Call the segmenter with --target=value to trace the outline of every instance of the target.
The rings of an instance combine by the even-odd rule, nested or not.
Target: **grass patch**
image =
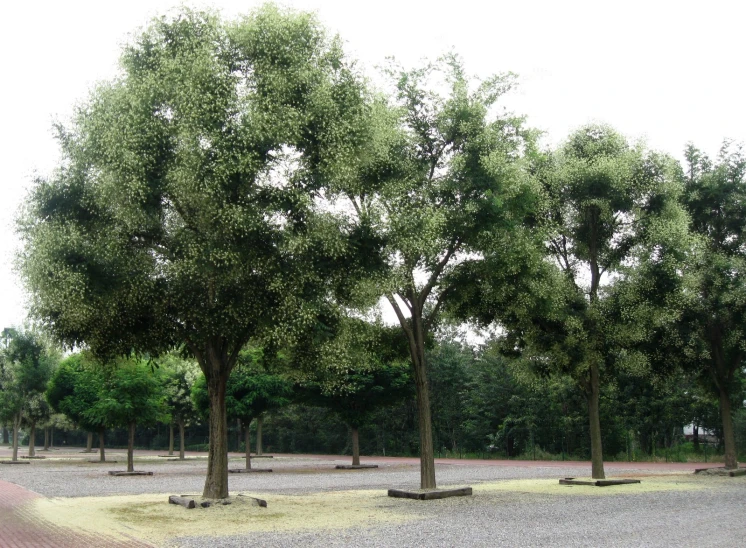
[[[361,490],[317,493],[308,495],[253,495],[267,500],[268,508],[244,504],[218,505],[207,509],[197,508],[190,510],[168,503],[168,494],[152,494],[123,496],[40,499],[34,502],[37,511],[45,518],[60,526],[74,527],[94,534],[101,533],[116,536],[127,534],[159,544],[179,536],[206,535],[217,536],[243,534],[252,532],[337,529],[407,521],[416,517],[398,512],[384,490]]]
[[[559,485],[559,478],[551,479],[514,480],[480,483],[474,487],[475,494],[485,493],[490,494],[514,494],[518,493],[525,494],[547,495],[560,497],[573,496],[611,496],[666,491],[686,491],[706,488],[707,484],[695,478],[691,475],[678,475],[655,476],[644,476],[641,484],[634,484],[607,486],[602,488],[588,485]],[[574,478],[579,480],[592,479],[588,478]],[[630,475],[630,478],[637,479]]]

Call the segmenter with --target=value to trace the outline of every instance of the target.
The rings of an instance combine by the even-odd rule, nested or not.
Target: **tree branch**
[[[413,336],[412,328],[411,328],[402,312],[400,307],[393,294],[389,293],[386,297],[390,303],[396,314],[402,328],[405,332],[409,340],[411,340]]]
[[[426,284],[420,293],[417,303],[421,309],[437,281],[438,278],[447,264],[451,257],[459,247],[459,243],[458,239],[454,239],[449,246],[444,257],[437,263]]]
[[[427,318],[423,318],[423,321],[427,330],[430,330],[436,321],[437,315],[448,293],[453,291],[454,287],[453,286],[449,286],[439,295],[434,306],[430,311]]]

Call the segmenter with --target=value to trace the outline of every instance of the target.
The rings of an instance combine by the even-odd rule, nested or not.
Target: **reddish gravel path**
[[[106,536],[98,535],[94,536],[76,531],[74,529],[58,526],[42,518],[34,511],[32,502],[42,496],[19,486],[0,480],[0,548],[75,548],[94,547],[117,548],[147,548],[151,546],[135,539],[121,540]]]
[[[568,461],[526,460],[483,459],[469,459],[435,458],[435,464],[469,466],[474,465],[537,468],[563,468],[586,467],[590,470],[591,465],[590,461]],[[641,472],[686,471],[693,471],[700,468],[715,467],[723,467],[722,463],[690,462],[686,463],[668,462],[622,462],[605,462],[604,467],[606,471],[623,470],[637,470]],[[411,457],[376,457],[361,457],[361,461],[398,463],[405,464],[419,464],[419,458]],[[314,458],[337,460],[351,460],[349,456],[332,455],[286,454],[272,453],[279,457]]]
[[[436,464],[455,465],[475,465],[517,467],[548,467],[553,468],[576,467],[591,467],[590,461],[505,460],[495,459],[471,459],[435,458]],[[722,463],[690,462],[686,463],[666,462],[620,462],[604,462],[605,469],[611,472],[620,469],[654,473],[666,471],[693,471],[698,468],[715,467],[723,467]],[[81,454],[82,448],[76,447],[58,448],[51,452],[47,452],[37,448],[37,455],[53,457],[65,457],[85,459],[97,459],[99,454],[95,451],[90,454]],[[279,457],[303,458],[346,461],[351,460],[351,456],[341,455],[295,454],[265,453]],[[419,458],[413,457],[394,457],[372,456],[360,458],[370,461],[419,465]],[[168,451],[160,450],[135,450],[135,457],[151,457],[160,455],[165,456]],[[4,460],[10,457],[12,451],[4,445],[0,449],[0,459]],[[201,456],[206,457],[206,452],[187,451],[185,455],[189,457]],[[126,449],[107,449],[107,458],[112,454],[126,453]],[[244,453],[229,452],[229,457],[243,457]],[[19,451],[19,455],[25,455],[28,451],[25,446]]]

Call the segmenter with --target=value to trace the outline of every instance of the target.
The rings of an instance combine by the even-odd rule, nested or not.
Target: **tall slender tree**
[[[393,84],[392,99],[375,99],[372,109],[371,133],[368,149],[357,160],[357,175],[335,190],[340,198],[346,200],[356,222],[381,239],[386,274],[378,277],[378,288],[395,312],[408,346],[416,392],[419,427],[422,488],[436,488],[426,346],[439,319],[442,308],[456,287],[449,283],[449,273],[481,260],[483,244],[493,233],[508,234],[532,206],[532,185],[522,169],[522,154],[532,146],[533,134],[523,128],[522,120],[514,116],[493,114],[498,100],[513,85],[512,75],[494,76],[478,84],[467,76],[460,60],[451,54],[423,68],[407,71],[393,65],[388,72]]]
[[[680,317],[665,340],[670,351],[681,358],[681,363],[699,375],[704,384],[718,400],[721,416],[726,468],[738,467],[733,419],[734,405],[743,401],[742,383],[746,352],[746,246],[746,156],[742,147],[726,142],[714,162],[691,144],[686,149],[684,204],[691,218],[691,229],[701,243],[682,266],[690,278],[689,291],[683,293]]]
[[[461,279],[466,286],[481,285],[481,292],[463,291],[462,312],[482,310],[482,321],[497,320],[508,330],[502,345],[509,354],[520,350],[524,355],[524,362],[537,372],[547,374],[554,372],[571,376],[586,397],[591,445],[592,478],[605,478],[599,403],[604,375],[629,357],[629,350],[620,346],[622,340],[630,343],[631,331],[624,337],[619,336],[621,317],[610,313],[616,307],[611,290],[614,283],[625,276],[625,269],[639,263],[641,256],[656,256],[659,243],[685,232],[686,217],[676,203],[679,188],[676,163],[668,157],[629,144],[625,138],[607,125],[590,125],[578,129],[555,153],[535,157],[533,172],[542,187],[544,202],[537,216],[538,238],[543,240],[548,261],[537,261],[514,255],[513,270],[524,274],[507,283],[504,278],[489,282],[504,262],[504,255],[496,255],[493,268],[472,273],[474,280]]]

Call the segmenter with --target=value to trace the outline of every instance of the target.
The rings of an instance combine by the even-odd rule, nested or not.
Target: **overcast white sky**
[[[527,115],[529,124],[545,131],[547,144],[559,142],[573,129],[589,121],[608,122],[631,138],[644,138],[650,146],[678,156],[688,140],[714,155],[725,137],[746,143],[746,105],[744,98],[744,27],[746,4],[735,0],[700,2],[658,0],[614,2],[570,0],[476,1],[407,1],[296,0],[281,4],[317,12],[322,22],[346,41],[348,53],[371,68],[393,54],[406,66],[453,49],[462,55],[470,72],[482,76],[510,70],[519,74],[520,87],[507,102],[513,111]],[[115,74],[120,45],[149,19],[179,4],[173,0],[130,0],[125,2],[16,0],[3,6],[0,35],[1,89],[0,174],[3,192],[0,201],[0,329],[25,320],[24,297],[11,265],[16,244],[12,220],[34,173],[47,174],[57,161],[57,148],[50,135],[53,118],[65,119],[94,83]],[[221,0],[210,2],[185,2],[192,6],[212,6],[230,17],[248,10],[262,2]]]

